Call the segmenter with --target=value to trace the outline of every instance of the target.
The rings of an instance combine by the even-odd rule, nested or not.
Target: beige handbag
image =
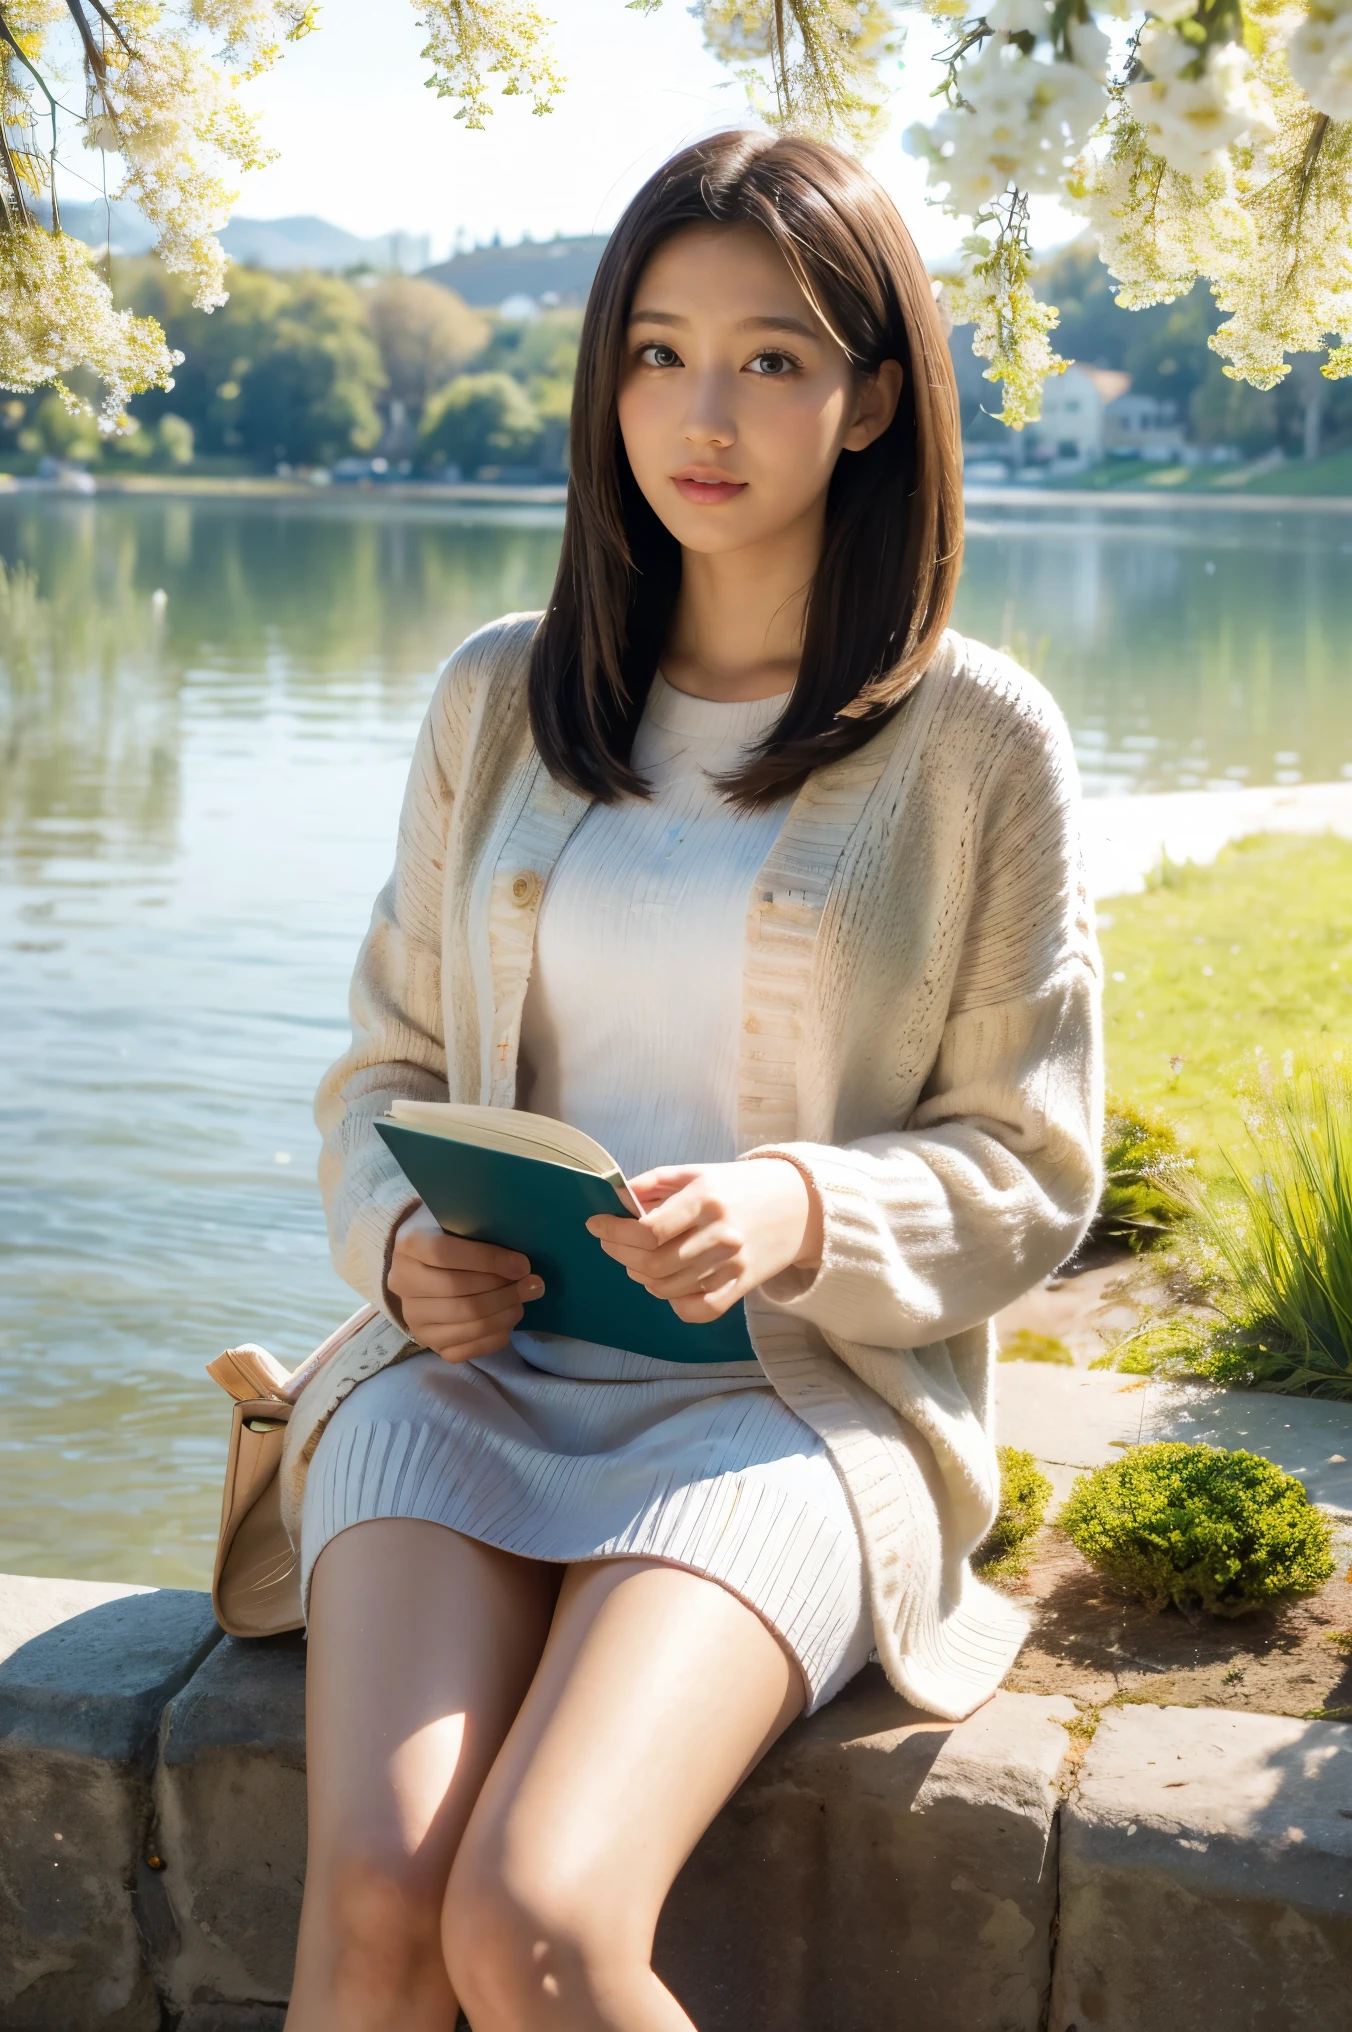
[[[346,1321],[292,1373],[270,1354],[252,1343],[225,1352],[207,1366],[207,1372],[234,1400],[219,1535],[212,1587],[213,1608],[220,1626],[231,1636],[257,1638],[303,1628],[298,1557],[289,1540],[281,1515],[279,1473],[287,1423],[301,1391],[348,1341],[378,1315],[369,1304]]]

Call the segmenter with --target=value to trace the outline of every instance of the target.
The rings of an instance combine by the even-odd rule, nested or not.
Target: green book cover
[[[755,1360],[741,1302],[715,1322],[694,1325],[680,1320],[668,1305],[636,1283],[585,1228],[592,1214],[623,1214],[627,1211],[612,1181],[559,1162],[460,1141],[383,1117],[374,1124],[408,1179],[445,1232],[521,1250],[546,1285],[544,1296],[527,1304],[522,1325],[526,1331],[565,1335],[680,1364]]]

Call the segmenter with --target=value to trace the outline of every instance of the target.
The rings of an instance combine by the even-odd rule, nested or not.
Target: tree
[[[1055,193],[1083,207],[1121,307],[1139,310],[1180,301],[1203,279],[1226,320],[1207,339],[1228,378],[1270,390],[1290,375],[1289,354],[1326,354],[1319,371],[1330,382],[1352,374],[1352,0],[1160,0],[1133,16],[1129,0],[864,0],[861,0],[695,0],[707,46],[744,80],[753,109],[770,125],[869,143],[881,126],[904,14],[925,11],[950,26],[936,119],[911,130],[939,204],[969,225],[962,271],[947,288],[954,319],[975,324],[974,348],[1003,394],[1002,419],[1017,429],[1039,414],[1043,380],[1067,365],[1051,348],[1059,313],[1034,290],[1028,226],[1030,196]],[[316,6],[290,0],[64,0],[0,0],[0,386],[26,393],[51,384],[75,402],[62,377],[82,365],[104,382],[101,426],[116,430],[131,392],[170,385],[177,360],[156,320],[119,311],[84,249],[39,219],[36,202],[54,187],[61,22],[85,87],[84,143],[122,161],[121,188],[155,224],[164,266],[191,279],[192,302],[206,310],[224,302],[223,259],[215,235],[235,200],[226,178],[265,159],[233,88],[315,27]],[[455,118],[480,129],[491,112],[490,83],[546,114],[564,83],[550,52],[547,22],[531,0],[415,0],[434,92],[459,102]],[[627,0],[638,13],[653,13],[663,0]]]
[[[366,315],[384,370],[387,400],[402,404],[405,415],[417,426],[430,395],[449,381],[484,347],[490,332],[489,320],[471,310],[453,290],[414,277],[394,276],[380,281],[365,294]]]
[[[363,294],[346,281],[308,273],[281,275],[231,267],[227,303],[208,317],[192,306],[186,286],[149,259],[120,265],[128,302],[139,314],[153,314],[163,324],[171,344],[186,355],[172,393],[150,392],[137,399],[137,415],[149,423],[172,412],[192,427],[198,451],[210,455],[246,453],[260,463],[322,464],[375,443],[381,426],[375,404],[385,386],[382,366],[367,324]]]
[[[380,421],[374,401],[384,382],[379,356],[362,317],[360,301],[351,285],[332,277],[304,273],[295,279],[285,311],[269,329],[257,354],[238,380],[238,428],[241,447],[263,465],[279,459],[302,465],[328,464],[351,449],[368,449],[380,436]]]
[[[431,399],[427,407],[422,434],[424,456],[439,456],[471,474],[486,465],[522,462],[540,437],[540,419],[521,384],[503,371],[461,375]]]

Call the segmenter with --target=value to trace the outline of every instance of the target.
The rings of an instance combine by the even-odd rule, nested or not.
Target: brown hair
[[[664,241],[688,225],[754,225],[769,235],[861,376],[895,358],[905,375],[897,415],[866,450],[841,454],[830,483],[823,550],[809,594],[803,652],[796,683],[771,734],[724,789],[736,804],[759,805],[798,787],[815,767],[859,748],[899,709],[930,661],[953,604],[962,549],[960,429],[953,369],[927,271],[890,197],[857,161],[834,148],[802,139],[729,131],[685,149],[655,174],[629,205],[604,250],[585,312],[571,420],[571,472],[561,557],[550,603],[534,639],[529,684],[531,725],[538,750],[553,777],[603,801],[649,792],[628,757],[665,640],[681,580],[680,548],[637,488],[619,431],[617,401],[633,294],[645,264]]]

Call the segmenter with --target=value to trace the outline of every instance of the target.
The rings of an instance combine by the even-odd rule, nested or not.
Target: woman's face
[[[618,401],[620,429],[635,478],[655,513],[684,549],[706,553],[728,552],[770,540],[808,516],[820,516],[833,469],[841,452],[861,450],[888,427],[900,392],[901,368],[890,361],[870,380],[861,379],[812,308],[784,258],[767,235],[750,226],[686,228],[663,244],[643,269],[635,292]]]

